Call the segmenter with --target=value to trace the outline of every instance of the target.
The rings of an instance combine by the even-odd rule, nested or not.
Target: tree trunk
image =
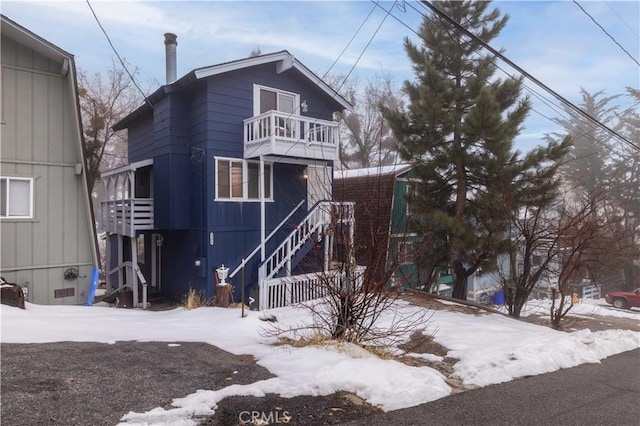
[[[454,289],[452,295],[453,298],[461,300],[467,300],[467,280],[468,276],[461,262],[453,262],[453,266],[454,272],[453,276],[454,278]]]
[[[231,285],[227,284],[222,285],[216,285],[215,300],[215,306],[227,308],[229,307],[231,291]]]

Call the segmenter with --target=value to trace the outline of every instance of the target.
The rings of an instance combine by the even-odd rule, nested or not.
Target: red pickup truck
[[[605,298],[606,302],[612,305],[617,308],[625,308],[640,307],[640,287],[631,292],[623,291],[613,292],[605,294]]]

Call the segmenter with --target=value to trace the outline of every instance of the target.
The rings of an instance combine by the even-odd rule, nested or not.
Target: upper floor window
[[[260,166],[259,162],[239,159],[220,158],[216,157],[216,200],[251,201],[260,199],[259,189],[260,175]],[[272,186],[273,182],[272,175],[272,165],[269,163],[264,163],[264,198],[268,200],[272,200]]]
[[[5,218],[33,218],[33,178],[0,177],[0,217]]]
[[[254,115],[256,116],[269,111],[278,111],[283,113],[299,115],[299,107],[300,103],[298,94],[264,86],[254,85]]]

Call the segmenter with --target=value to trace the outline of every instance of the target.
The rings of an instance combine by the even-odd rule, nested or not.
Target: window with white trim
[[[5,218],[33,218],[33,178],[4,177],[0,177],[0,217]]]
[[[260,85],[254,84],[254,115],[256,116],[269,111],[278,111],[283,113],[299,115],[300,96],[298,94]]]
[[[216,190],[215,199],[221,201],[256,201],[260,200],[259,194],[260,166],[259,162],[239,159],[223,158],[216,157]],[[264,198],[267,200],[273,200],[272,190],[273,184],[272,167],[272,163],[264,163]]]

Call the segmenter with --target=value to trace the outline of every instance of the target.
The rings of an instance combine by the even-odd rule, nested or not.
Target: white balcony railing
[[[244,120],[244,158],[253,158],[263,155],[273,155],[328,160],[336,160],[338,155],[339,139],[338,123],[336,122],[289,114],[276,111],[270,111],[257,116]]]
[[[149,230],[153,229],[154,223],[154,203],[153,199],[143,198],[136,199],[131,197],[131,199],[108,201],[101,202],[101,223],[103,232],[114,233],[131,237],[135,237],[138,230]]]

